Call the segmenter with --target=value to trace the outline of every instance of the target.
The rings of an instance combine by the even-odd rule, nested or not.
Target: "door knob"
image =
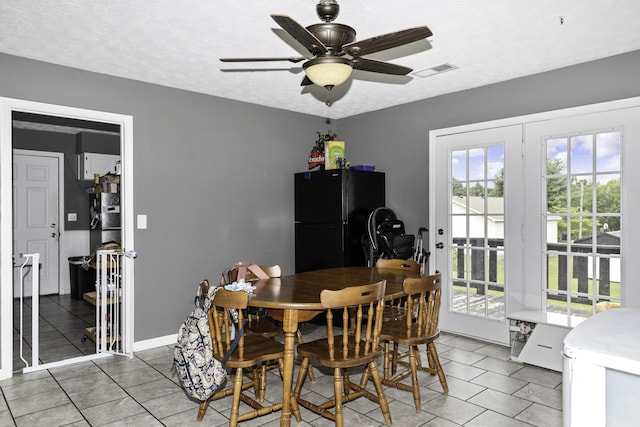
[[[440,227],[437,231],[438,235],[442,235],[444,234],[444,230],[441,228]]]
[[[51,232],[51,237],[54,238],[56,237],[56,233],[54,231],[52,234]]]
[[[442,249],[444,248],[444,244],[441,242],[438,243],[434,246],[438,249]]]

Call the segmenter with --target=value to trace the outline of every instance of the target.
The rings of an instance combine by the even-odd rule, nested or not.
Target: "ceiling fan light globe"
[[[307,63],[304,67],[307,77],[315,84],[322,87],[328,87],[332,88],[345,82],[350,76],[353,69],[347,60],[341,61],[334,61],[326,62],[318,61],[316,62],[312,60]]]

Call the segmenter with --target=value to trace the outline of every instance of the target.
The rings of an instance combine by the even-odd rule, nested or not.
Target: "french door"
[[[519,190],[522,174],[522,125],[509,126],[437,136],[435,140],[435,161],[431,162],[436,182],[435,187],[435,266],[442,274],[446,310],[440,312],[443,329],[500,343],[508,343],[508,330],[505,320],[508,295],[507,289],[520,287],[518,266],[521,262],[520,225],[517,210],[523,196]],[[515,208],[514,221],[510,219]]]
[[[637,243],[640,239],[640,199],[634,192],[640,179],[640,98],[629,99],[435,131],[430,133],[430,230],[430,245],[436,249],[431,269],[442,271],[444,303],[441,314],[441,326],[443,330],[508,345],[508,314],[523,310],[551,313],[557,321],[570,326],[595,313],[598,303],[614,302],[626,307],[640,308],[640,287],[634,285],[632,262],[640,255]]]

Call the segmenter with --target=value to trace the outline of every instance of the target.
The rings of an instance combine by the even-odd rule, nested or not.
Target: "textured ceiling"
[[[273,13],[288,15],[304,26],[319,22],[315,12],[316,0],[252,0],[230,1],[198,0],[171,1],[159,0],[116,0],[102,1],[70,0],[1,0],[0,5],[0,52],[126,78],[335,119],[506,80],[640,49],[640,2],[636,0],[467,0],[339,1],[342,10],[336,21],[355,27],[358,40],[411,27],[427,25],[435,34],[427,40],[370,56],[409,67],[417,71],[447,63],[458,68],[428,77],[409,76],[398,77],[355,71],[351,80],[329,92],[316,86],[300,87],[304,75],[300,65],[283,62],[230,64],[218,61],[219,57],[300,56],[305,50],[283,32],[269,15]]]

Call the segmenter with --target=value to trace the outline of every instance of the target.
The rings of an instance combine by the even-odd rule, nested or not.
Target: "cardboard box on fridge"
[[[340,160],[345,158],[345,141],[327,141],[325,144],[325,169],[336,169],[340,168]]]

